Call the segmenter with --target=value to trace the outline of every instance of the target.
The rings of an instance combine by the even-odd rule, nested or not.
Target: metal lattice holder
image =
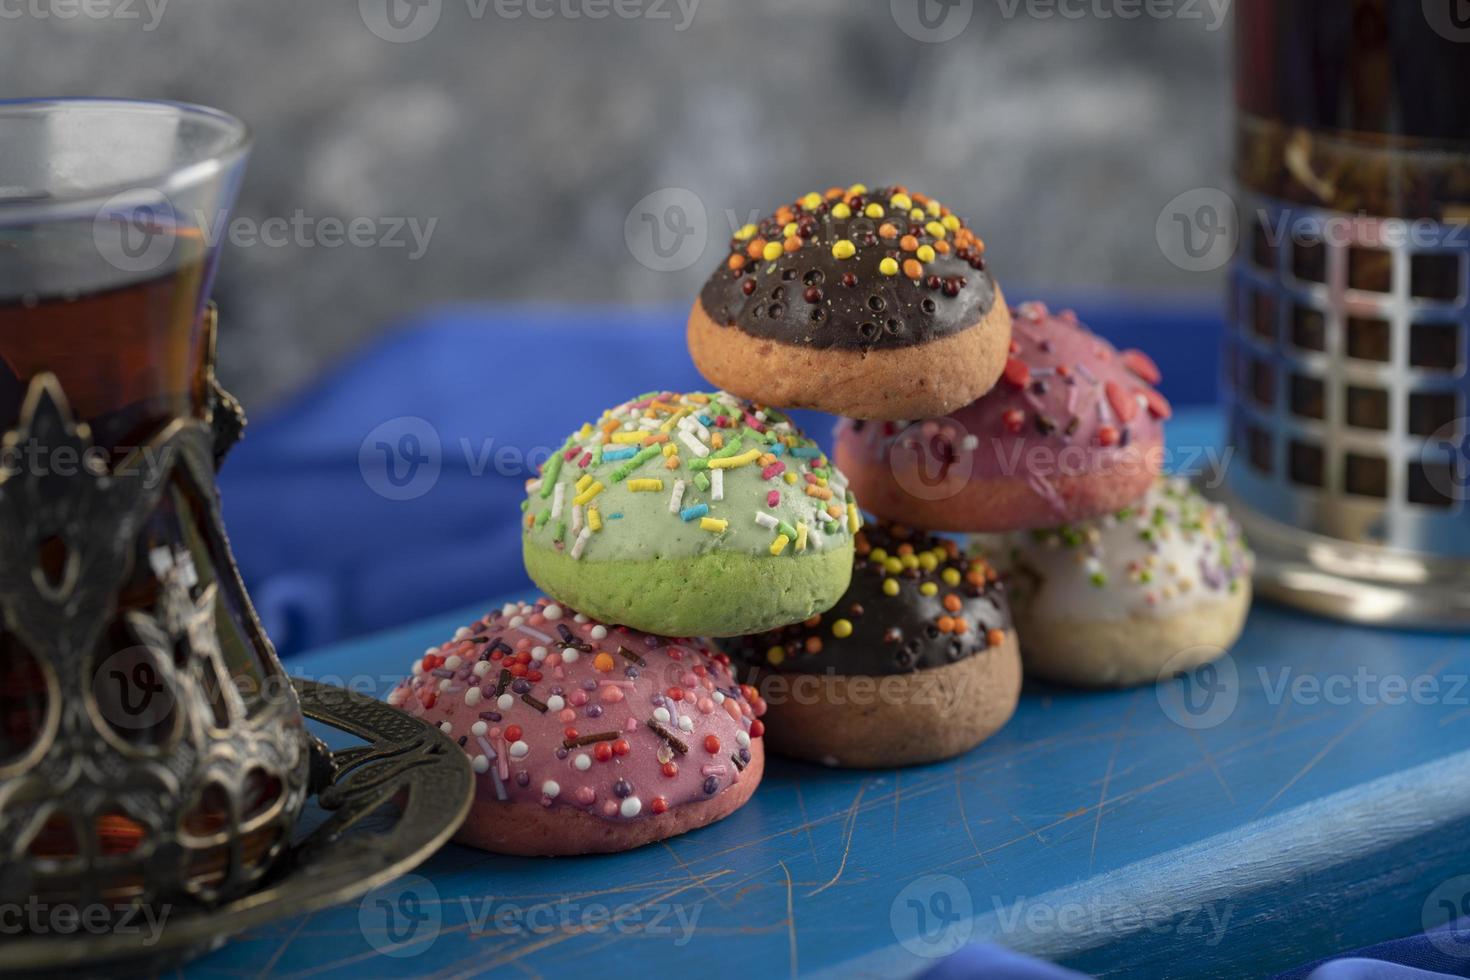
[[[1470,330],[1470,229],[1436,222],[1370,218],[1258,198],[1245,200],[1249,216],[1232,278],[1224,366],[1231,441],[1235,450],[1224,485],[1260,557],[1257,578],[1262,593],[1323,614],[1364,622],[1455,628],[1470,627],[1470,436],[1467,334]]]

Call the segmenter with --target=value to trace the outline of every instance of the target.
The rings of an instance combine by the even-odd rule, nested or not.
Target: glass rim
[[[42,198],[26,197],[9,200],[0,197],[0,219],[9,218],[21,212],[69,209],[85,205],[100,206],[117,195],[144,187],[167,196],[179,190],[210,181],[236,164],[252,149],[253,133],[247,123],[230,113],[203,105],[181,101],[98,97],[35,97],[31,98],[0,99],[0,122],[11,116],[48,107],[73,107],[114,110],[120,113],[171,109],[181,116],[206,121],[218,127],[224,138],[221,146],[188,163],[137,178],[81,188],[71,192]]]

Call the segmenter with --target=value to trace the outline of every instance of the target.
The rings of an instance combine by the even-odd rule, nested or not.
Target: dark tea
[[[15,425],[28,383],[38,372],[49,371],[57,375],[75,416],[90,423],[96,444],[116,451],[137,446],[171,418],[199,414],[203,401],[207,339],[200,328],[210,255],[200,236],[165,227],[110,227],[90,219],[25,227],[0,227],[0,430]],[[137,247],[131,254],[118,250],[129,235]]]

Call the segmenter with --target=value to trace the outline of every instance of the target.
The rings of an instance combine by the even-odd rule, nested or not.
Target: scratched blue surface
[[[433,975],[681,975],[694,968],[704,977],[909,975],[964,939],[990,939],[1101,975],[1242,977],[1266,974],[1347,948],[1418,931],[1447,889],[1458,901],[1470,816],[1470,649],[1464,636],[1391,632],[1344,626],[1258,603],[1232,657],[1216,671],[1152,689],[1086,694],[1028,685],[1014,721],[988,743],[952,762],[902,771],[838,772],[774,759],[751,804],[718,825],[627,854],[576,859],[519,860],[449,846],[406,884],[358,903],[256,930],[186,969],[190,977]],[[381,693],[412,656],[476,612],[468,611],[295,658],[293,670],[320,679],[365,679]],[[1212,443],[1213,418],[1187,415],[1171,432],[1175,446]],[[404,945],[387,947],[388,909]],[[1419,693],[1400,696],[1398,676]]]

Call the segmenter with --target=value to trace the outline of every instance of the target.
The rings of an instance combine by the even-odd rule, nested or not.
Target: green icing
[[[790,450],[815,451],[816,444],[787,423],[783,414],[767,410],[767,432],[763,434],[744,424],[744,412],[754,413],[757,407],[720,392],[709,396],[714,404],[705,407],[687,401],[686,396],[664,393],[620,405],[569,438],[564,448],[593,453],[595,459],[584,468],[558,454],[544,467],[541,484],[528,492],[538,516],[523,532],[527,557],[542,549],[571,563],[570,553],[578,537],[570,528],[577,481],[587,473],[605,488],[586,505],[601,512],[602,530],[588,535],[579,561],[586,565],[702,557],[721,553],[755,558],[756,575],[769,576],[776,565],[805,565],[830,552],[851,557],[852,535],[846,515],[836,521],[825,512],[829,505],[847,503],[846,481],[824,455],[793,456]],[[732,421],[728,428],[707,427],[724,435],[725,445],[699,458],[679,439],[677,426],[667,433],[681,460],[677,469],[668,469],[661,445],[639,447],[632,458],[603,460],[601,452],[623,446],[612,442],[604,446],[601,425],[616,419],[622,431],[634,431],[645,410],[630,407],[649,398],[713,418],[723,414]],[[729,458],[750,451],[773,452],[779,444],[782,451],[776,456],[797,479],[790,484],[781,476],[763,480],[760,462],[723,470],[723,500],[714,501],[709,460]],[[685,484],[679,510],[708,504],[708,517],[729,521],[725,531],[717,533],[703,529],[698,518],[687,522],[669,508],[674,486],[679,479]],[[835,494],[827,502],[806,495],[807,473],[824,474]],[[798,522],[820,531],[824,542],[820,549],[810,540],[804,553],[796,550],[795,532]],[[657,491],[632,491],[630,480],[661,479],[664,487]],[[559,483],[563,486],[562,510],[553,521],[548,510]],[[779,532],[792,538],[780,556],[769,554]],[[782,527],[770,529],[756,522],[757,512],[768,514]],[[767,494],[774,489],[780,495],[777,507],[767,507]],[[557,533],[562,521],[568,525],[562,536]]]
[[[852,572],[853,542],[845,535],[840,543],[820,552],[809,552],[797,562],[725,551],[668,560],[576,561],[564,553],[524,543],[526,569],[539,588],[593,618],[667,636],[732,636],[765,632],[832,609],[847,590]]]

